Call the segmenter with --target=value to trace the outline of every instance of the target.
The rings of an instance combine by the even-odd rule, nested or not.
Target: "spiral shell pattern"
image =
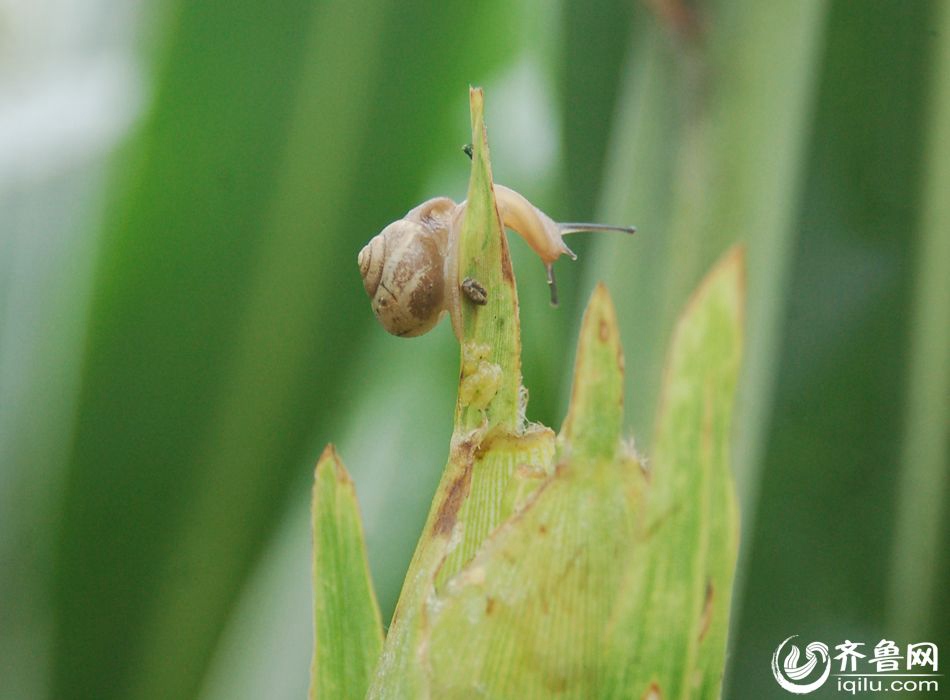
[[[444,286],[444,253],[437,238],[423,226],[412,221],[400,220],[389,225],[360,251],[358,261],[363,282],[375,315],[388,332],[398,336],[415,336],[427,332],[438,322],[443,308]]]

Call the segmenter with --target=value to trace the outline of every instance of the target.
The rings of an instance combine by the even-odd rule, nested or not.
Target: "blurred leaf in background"
[[[796,243],[789,251],[791,270],[787,301],[779,317],[783,335],[776,361],[774,415],[762,449],[762,485],[745,577],[748,584],[736,640],[735,682],[754,689],[753,650],[768,644],[779,626],[817,638],[842,639],[950,639],[947,587],[923,604],[932,614],[923,624],[898,630],[892,623],[901,608],[917,606],[911,594],[887,608],[890,581],[908,575],[894,555],[901,473],[909,467],[901,458],[908,384],[909,323],[916,301],[912,294],[918,273],[915,253],[922,235],[920,215],[926,126],[934,123],[928,113],[934,103],[927,94],[950,77],[935,72],[936,39],[950,41],[945,20],[936,34],[938,3],[876,3],[870,13],[844,2],[829,5],[816,104],[806,155],[801,203],[795,213]],[[946,513],[935,512],[909,540],[946,533]],[[946,462],[930,469],[929,485],[946,505]],[[913,564],[934,576],[941,565],[935,549]],[[947,426],[947,400],[941,409],[923,419]],[[950,275],[950,258],[943,259],[944,275]],[[947,337],[938,324],[927,331]],[[946,328],[950,314],[945,308],[941,324]],[[950,359],[950,348],[943,346],[944,364]],[[904,503],[911,511],[923,504]]]
[[[116,5],[105,0],[38,0],[26,3],[0,0],[0,697],[25,698],[45,696],[51,667],[49,640],[54,623],[49,597],[51,585],[51,530],[62,497],[59,488],[75,416],[78,376],[101,213],[101,195],[111,152],[141,112],[146,91],[133,53],[141,11],[138,1]]]
[[[618,307],[628,361],[628,428],[647,446],[660,363],[675,312],[704,269],[734,240],[746,242],[750,266],[748,334],[735,445],[743,531],[726,697],[762,697],[775,691],[765,658],[791,633],[821,639],[948,638],[947,523],[948,329],[945,188],[948,13],[946,2],[822,0],[792,3],[581,0],[431,4],[420,0],[290,1],[275,8],[249,2],[5,0],[0,11],[0,695],[12,697],[301,697],[306,690],[309,653],[307,499],[309,475],[323,442],[339,440],[360,494],[370,558],[384,620],[388,619],[446,454],[457,353],[448,327],[411,341],[388,337],[373,321],[356,271],[355,253],[375,232],[430,195],[465,196],[466,85],[485,84],[495,174],[559,220],[588,218],[640,226],[637,238],[578,240],[578,263],[559,263],[563,308],[548,309],[542,268],[518,240],[511,247],[521,296],[528,417],[554,422],[563,413],[580,307],[596,280],[606,280]],[[360,440],[370,422],[379,440]]]

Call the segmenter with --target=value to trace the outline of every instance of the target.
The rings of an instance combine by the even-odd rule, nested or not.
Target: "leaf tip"
[[[349,475],[345,468],[333,443],[328,443],[321,454],[316,465],[314,475],[315,482],[319,480],[321,476],[331,470],[337,481],[346,484],[352,483]]]
[[[593,292],[585,314],[584,324],[591,323],[597,324],[599,342],[613,346],[619,351],[620,347],[619,328],[617,318],[616,309],[606,285],[602,282],[598,282]],[[623,361],[621,353],[618,358],[621,365]],[[592,320],[588,321],[588,315]]]
[[[729,322],[738,337],[742,337],[745,318],[746,278],[746,250],[744,245],[738,244],[730,248],[718,259],[693,292],[681,312],[674,330],[674,346],[692,320],[701,313],[700,309],[711,303],[718,303],[722,309],[726,310]]]
[[[569,443],[585,445],[584,449],[613,454],[620,442],[623,411],[623,390],[624,362],[616,310],[609,292],[602,282],[595,287],[589,301],[581,324],[570,405],[561,433]]]
[[[736,308],[741,312],[746,298],[747,256],[745,244],[736,244],[722,254],[702,280],[688,301],[684,315],[694,306],[697,300],[709,296],[714,288],[723,287],[725,292],[732,301],[736,302]]]
[[[746,246],[740,243],[733,246],[727,250],[714,268],[712,274],[720,273],[729,275],[736,287],[740,299],[745,299],[747,282],[747,253]]]

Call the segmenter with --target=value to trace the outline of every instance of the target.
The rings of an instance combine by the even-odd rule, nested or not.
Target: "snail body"
[[[458,242],[466,206],[465,202],[457,204],[444,196],[429,200],[409,211],[404,218],[388,225],[359,252],[358,261],[365,290],[370,297],[374,314],[387,331],[397,336],[408,337],[420,335],[434,327],[445,312],[449,313],[456,336],[461,338],[461,307],[463,291],[459,277]],[[503,225],[519,234],[541,259],[545,266],[553,305],[558,304],[553,264],[563,253],[576,260],[576,255],[564,244],[562,236],[568,233],[595,230],[614,230],[633,233],[636,229],[592,224],[558,224],[515,191],[495,183],[496,201]]]
[[[505,226],[519,233],[526,242],[535,252],[546,266],[551,266],[563,253],[576,260],[576,256],[565,244],[562,237],[565,232],[560,226],[516,191],[502,185],[494,185],[496,199],[500,215]]]

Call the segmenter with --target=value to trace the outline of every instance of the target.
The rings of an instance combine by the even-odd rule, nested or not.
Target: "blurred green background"
[[[596,280],[605,279],[619,308],[627,359],[629,429],[648,451],[662,359],[677,311],[706,269],[734,241],[748,248],[747,350],[734,444],[743,533],[724,697],[782,697],[768,670],[772,651],[786,636],[839,641],[950,642],[947,492],[950,356],[950,4],[933,0],[818,1],[542,0],[433,3],[422,0],[231,2],[188,0],[5,0],[0,3],[0,696],[7,698],[300,698],[306,692],[311,648],[307,508],[313,464],[327,440],[336,442],[357,484],[383,617],[388,619],[448,449],[459,353],[447,323],[418,340],[390,338],[373,320],[356,267],[356,252],[375,232],[430,195],[464,196],[468,172],[468,84],[484,85],[495,178],[519,190],[556,219],[636,223],[639,236],[574,238],[580,261],[558,263],[562,308],[549,308],[543,268],[521,241],[511,242],[521,297],[528,418],[560,426],[580,313]]]

